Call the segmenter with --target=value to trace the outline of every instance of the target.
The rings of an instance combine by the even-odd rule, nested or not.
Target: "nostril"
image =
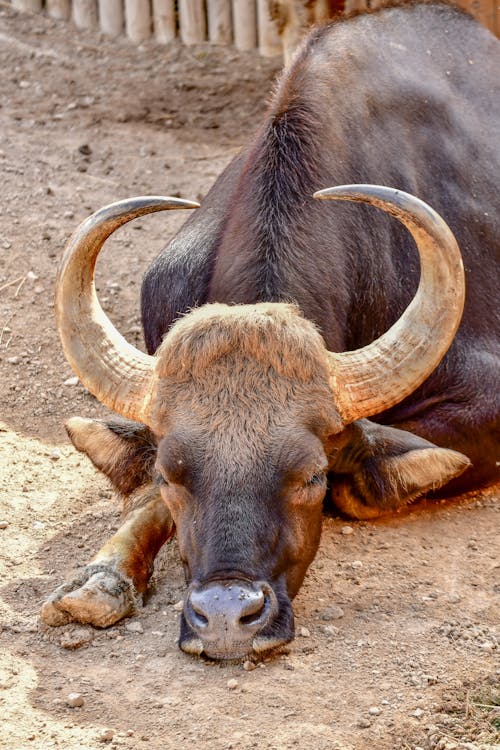
[[[200,603],[199,604],[193,596],[192,598],[188,599],[187,606],[187,613],[192,623],[196,628],[201,629],[205,628],[209,625],[209,620],[204,612]]]
[[[261,617],[262,611],[264,607],[260,610],[261,611],[248,615],[241,616],[239,620],[240,624],[249,625],[255,624],[259,621]]]
[[[270,604],[269,597],[262,592],[259,592],[260,595],[247,602],[239,618],[239,624],[244,625],[255,625],[260,623],[264,618],[265,614],[269,608]]]
[[[198,627],[205,627],[207,626],[209,621],[207,617],[201,613],[194,610],[193,609],[192,618]]]

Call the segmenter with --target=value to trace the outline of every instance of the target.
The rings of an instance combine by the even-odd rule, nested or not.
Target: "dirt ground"
[[[52,629],[40,626],[37,612],[45,596],[88,559],[119,524],[119,510],[106,483],[68,443],[61,423],[68,415],[102,415],[102,409],[73,377],[62,354],[54,326],[52,304],[55,271],[65,239],[80,220],[107,202],[139,194],[171,194],[200,199],[252,129],[264,108],[280,62],[204,46],[189,49],[106,41],[97,34],[76,34],[67,27],[39,16],[20,15],[0,4],[0,172],[2,182],[0,228],[0,747],[12,750],[59,748],[159,748],[354,750],[490,750],[500,748],[499,497],[493,490],[433,507],[422,502],[416,510],[376,523],[352,523],[326,516],[321,548],[295,604],[298,636],[287,652],[248,671],[240,664],[214,664],[184,656],[176,646],[180,602],[185,587],[174,543],[161,553],[147,605],[132,618],[105,632],[74,626]],[[172,212],[138,221],[110,241],[99,264],[97,286],[106,311],[129,340],[142,347],[138,301],[141,273],[184,217]]]

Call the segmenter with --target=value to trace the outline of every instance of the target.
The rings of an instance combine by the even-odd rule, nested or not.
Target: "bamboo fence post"
[[[72,0],[73,6],[73,20],[77,29],[93,29],[97,27],[97,7],[96,0]]]
[[[69,20],[71,16],[71,5],[70,0],[46,0],[46,6],[47,14],[52,18],[59,20]]]
[[[282,54],[282,43],[277,32],[275,25],[270,17],[269,10],[269,0],[257,0],[258,32],[260,54],[267,57],[276,56]]]
[[[99,25],[102,32],[110,36],[116,37],[123,33],[124,18],[123,5],[123,0],[98,0],[99,18]]]
[[[246,51],[256,48],[257,44],[257,14],[255,0],[233,0],[232,4],[233,26],[234,43],[236,48],[241,51]]]
[[[153,0],[153,22],[155,37],[158,42],[165,44],[175,39],[177,30],[177,20],[176,15],[175,0]]]
[[[12,6],[17,9],[21,11],[30,12],[40,12],[42,9],[42,0],[12,0]]]
[[[220,44],[227,45],[232,43],[232,28],[231,5],[231,0],[207,0],[208,37],[210,42],[214,44]]]
[[[200,43],[206,40],[206,27],[205,4],[204,0],[179,0],[179,18],[181,39],[184,44],[189,45]]]
[[[354,11],[363,10],[368,7],[367,0],[346,0],[345,5],[345,13],[347,14]]]
[[[314,12],[314,17],[315,23],[321,24],[326,22],[330,17],[330,5],[329,0],[318,0],[315,7]]]
[[[125,0],[125,24],[127,37],[133,42],[138,44],[151,37],[151,17],[149,0]]]

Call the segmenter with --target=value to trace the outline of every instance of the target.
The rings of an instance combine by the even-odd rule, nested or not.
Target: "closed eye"
[[[324,472],[318,472],[311,476],[304,484],[305,488],[306,487],[322,486],[326,481],[326,476]]]
[[[166,479],[161,475],[163,474],[158,473],[155,478],[154,480],[154,484],[159,487],[168,485],[168,483]]]

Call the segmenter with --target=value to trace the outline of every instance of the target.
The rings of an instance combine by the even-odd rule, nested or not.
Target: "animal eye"
[[[325,483],[326,477],[324,472],[317,472],[306,481],[304,486],[307,487],[321,486]]]
[[[156,476],[154,481],[156,486],[160,486],[159,487],[168,485],[169,483],[161,473],[158,473]]]

